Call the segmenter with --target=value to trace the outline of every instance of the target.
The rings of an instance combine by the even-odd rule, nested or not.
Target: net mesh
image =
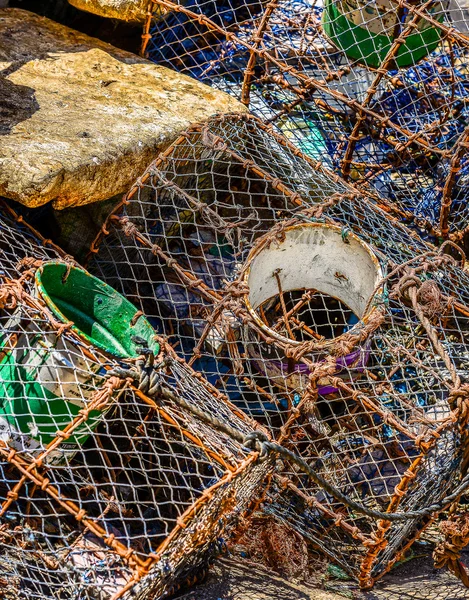
[[[467,138],[468,58],[468,17],[464,5],[455,0],[416,2],[393,0],[378,3],[370,0],[317,0],[273,0],[267,3],[256,0],[191,0],[180,2],[169,0],[152,0],[143,37],[143,54],[151,60],[178,70],[237,97],[256,115],[271,124],[304,152],[348,179],[356,182],[390,202],[432,240],[443,238],[462,239],[467,225],[468,210],[466,201],[468,180]]]
[[[115,599],[128,594],[141,600],[166,596],[202,577],[210,561],[221,552],[239,517],[247,515],[255,500],[262,497],[263,483],[272,467],[272,460],[260,462],[239,443],[196,417],[186,406],[196,406],[202,411],[215,413],[243,436],[254,429],[249,419],[220,400],[219,393],[178,357],[164,340],[156,340],[154,330],[136,308],[38,236],[3,206],[0,222],[1,281],[0,286],[0,472],[0,567],[3,598]],[[126,373],[141,351],[159,364],[158,391],[149,396]]]
[[[240,115],[213,119],[184,133],[143,175],[108,220],[91,248],[87,268],[133,301],[188,365],[226,397],[230,404],[270,432],[271,438],[303,459],[330,484],[371,509],[414,511],[440,501],[456,484],[464,467],[467,429],[463,408],[467,386],[468,278],[461,249],[448,242],[438,250],[393,218],[387,207],[303,155],[254,117]],[[436,518],[442,507],[424,517],[417,513],[403,522],[381,521],[343,504],[302,470],[294,460],[283,456],[269,486],[263,511],[295,529],[367,588],[380,578]]]

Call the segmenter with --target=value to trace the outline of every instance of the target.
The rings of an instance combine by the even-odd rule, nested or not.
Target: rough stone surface
[[[244,107],[231,97],[194,80],[31,13],[17,9],[0,9],[0,194],[31,207],[39,206],[50,201],[59,209],[103,200],[126,191],[156,155],[173,141],[179,133],[192,123],[203,120],[214,114],[244,111]]]
[[[144,22],[149,2],[148,0],[69,0],[69,3],[77,8],[100,16],[128,21],[139,22]]]

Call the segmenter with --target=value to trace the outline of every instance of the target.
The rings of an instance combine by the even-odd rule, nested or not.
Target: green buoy
[[[399,36],[413,17],[407,9],[401,8],[391,0],[370,1],[362,0],[325,0],[322,22],[323,29],[328,38],[350,58],[371,67],[380,67],[395,38]],[[399,49],[394,62],[398,67],[407,67],[415,64],[434,50],[440,41],[442,31],[423,18],[419,22],[415,33],[408,35]],[[442,23],[444,16],[444,10],[441,2],[434,2],[426,11]]]
[[[73,420],[103,382],[105,356],[97,355],[97,361],[93,360],[80,351],[79,346],[50,330],[41,315],[22,321],[18,313],[13,316],[5,329],[16,332],[16,344],[7,330],[0,339],[1,352],[0,373],[0,438],[15,449],[36,454],[52,441],[57,433]],[[46,263],[37,270],[35,280],[35,295],[42,300],[60,323],[73,322],[72,329],[86,345],[99,349],[116,359],[134,358],[138,355],[136,346],[132,339],[135,335],[144,339],[155,354],[159,353],[159,345],[154,341],[155,332],[149,323],[128,300],[108,285],[79,268],[55,261]],[[49,457],[49,464],[59,464],[70,458],[85,442],[103,416],[100,411],[91,411],[88,421],[81,425]]]

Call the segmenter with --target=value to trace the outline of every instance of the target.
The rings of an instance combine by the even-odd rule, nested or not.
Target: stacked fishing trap
[[[6,204],[0,203],[0,595],[9,599],[152,600],[170,596],[203,577],[210,562],[241,532],[247,532],[252,510],[294,530],[368,590],[392,568],[416,541],[443,522],[434,553],[436,567],[447,567],[469,587],[469,574],[459,557],[469,540],[469,515],[460,511],[469,485],[469,276],[465,266],[469,181],[469,38],[465,10],[451,0],[384,0],[380,3],[363,0],[150,0],[141,53],[238,97],[255,115],[220,116],[186,130],[143,174],[107,219],[82,266],[24,223]],[[457,598],[469,598],[462,587]]]
[[[155,331],[140,311],[111,287],[88,273],[21,223],[3,205],[0,220],[1,279],[0,286],[0,504],[0,578],[3,598],[105,599],[127,597],[143,599],[161,598],[202,577],[210,561],[223,550],[226,537],[263,491],[263,483],[273,461],[257,461],[258,454],[243,446],[244,437],[254,430],[247,417],[219,399],[219,392],[184,363]],[[231,437],[196,416],[211,413],[231,428]]]
[[[234,115],[215,119],[187,131],[146,171],[106,223],[92,247],[87,268],[123,294],[147,315],[150,324],[167,338],[179,356],[221,393],[227,402],[261,425],[283,450],[274,449],[280,458],[262,510],[289,524],[367,587],[383,575],[436,517],[462,494],[456,493],[467,463],[467,429],[469,280],[462,251],[450,241],[438,250],[396,221],[387,209],[307,158],[254,117]],[[384,520],[383,512],[404,513]]]
[[[432,241],[446,239],[461,240],[467,227],[468,212],[467,203],[469,168],[467,153],[469,115],[468,110],[469,20],[457,0],[429,0],[425,1],[387,0],[379,3],[371,0],[273,0],[243,0],[239,2],[220,0],[152,0],[143,38],[143,54],[152,60],[179,70],[238,97],[259,117],[272,124],[306,154],[330,167],[345,178],[359,183],[394,205],[397,212]]]

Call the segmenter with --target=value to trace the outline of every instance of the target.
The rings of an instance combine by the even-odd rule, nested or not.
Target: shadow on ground
[[[325,590],[313,585],[286,581],[263,567],[250,562],[237,559],[226,558],[218,561],[212,569],[206,582],[178,597],[178,600],[342,600],[346,598],[353,600],[469,600],[469,592],[450,572],[434,569],[431,558],[416,559],[396,568],[374,587],[371,592],[360,592],[353,583],[330,580],[320,584]]]

